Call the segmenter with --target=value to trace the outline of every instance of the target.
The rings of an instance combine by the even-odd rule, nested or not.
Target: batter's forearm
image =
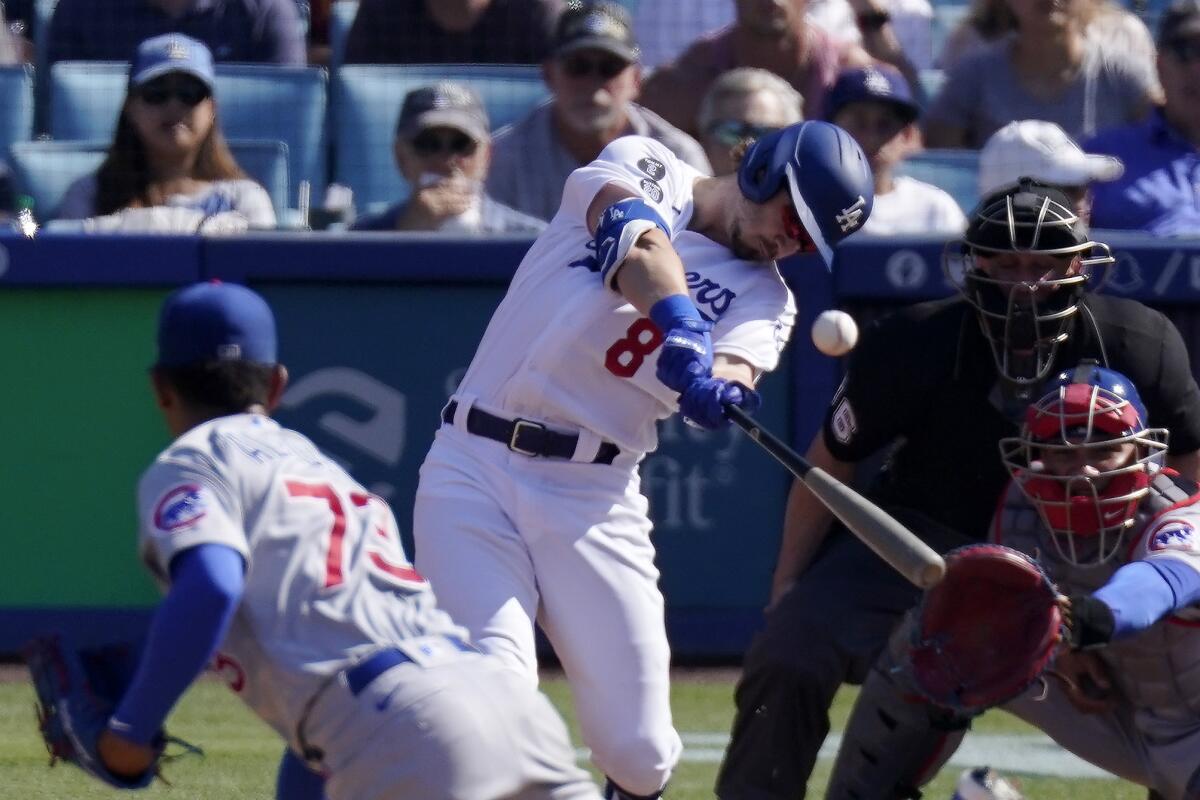
[[[675,295],[689,295],[682,262],[665,235],[657,230],[649,230],[641,236],[621,265],[615,279],[615,284],[622,295],[644,315],[649,315],[650,309],[660,300]]]

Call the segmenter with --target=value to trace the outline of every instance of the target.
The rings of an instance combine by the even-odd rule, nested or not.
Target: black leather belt
[[[503,443],[512,451],[528,456],[537,456],[570,460],[575,453],[578,443],[578,435],[559,433],[548,429],[541,423],[518,418],[511,420],[496,416],[473,406],[467,416],[467,429],[470,433]],[[602,442],[592,463],[611,465],[621,451],[614,443]],[[453,424],[458,402],[451,400],[442,411],[442,421],[447,424]]]

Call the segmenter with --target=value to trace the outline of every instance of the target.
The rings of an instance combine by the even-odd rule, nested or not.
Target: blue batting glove
[[[666,333],[657,362],[656,375],[663,384],[677,392],[682,392],[697,380],[710,377],[713,360],[710,332],[711,324],[702,320],[686,320]]]
[[[690,298],[684,295],[673,295],[657,302],[650,310],[650,318],[664,335],[656,366],[656,377],[668,388],[681,393],[697,379],[710,377],[713,361],[711,335],[712,324],[700,317]]]
[[[679,402],[680,413],[700,427],[711,430],[727,427],[730,423],[725,411],[726,406],[738,406],[748,413],[753,414],[761,407],[761,394],[739,383],[720,378],[705,378],[696,380],[681,394]]]

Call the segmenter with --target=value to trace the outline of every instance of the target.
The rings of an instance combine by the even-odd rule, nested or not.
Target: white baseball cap
[[[1017,183],[1019,178],[1027,176],[1044,183],[1060,186],[1081,186],[1097,181],[1110,181],[1120,177],[1124,170],[1123,163],[1115,157],[1085,153],[1061,127],[1051,122],[1039,120],[1022,120],[1009,123],[994,133],[983,146],[980,155],[978,182],[980,193],[985,196],[997,189]]]

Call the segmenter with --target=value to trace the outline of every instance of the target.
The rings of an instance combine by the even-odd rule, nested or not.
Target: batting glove
[[[650,309],[650,318],[665,336],[656,365],[656,377],[668,388],[681,393],[697,379],[710,377],[713,361],[711,335],[712,324],[700,317],[690,298],[684,295],[673,295],[659,301]]]
[[[761,407],[761,394],[739,383],[720,378],[705,378],[696,380],[681,394],[679,404],[680,412],[684,417],[700,427],[711,430],[727,427],[730,423],[725,411],[726,406],[738,406],[748,413],[753,414]]]

